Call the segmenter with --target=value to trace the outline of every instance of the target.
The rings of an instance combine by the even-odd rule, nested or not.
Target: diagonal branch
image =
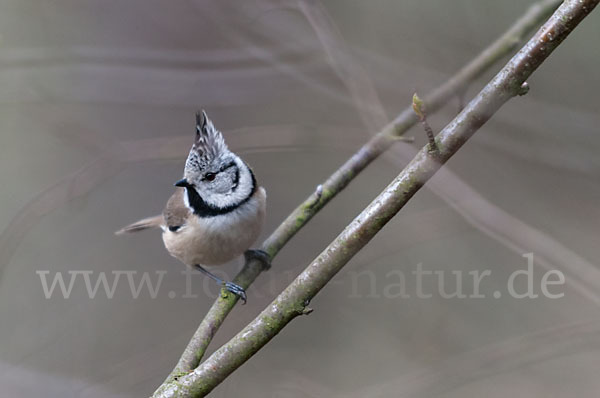
[[[470,224],[508,249],[519,254],[525,252],[522,248],[527,247],[536,253],[536,265],[548,270],[559,268],[565,273],[568,284],[579,294],[595,304],[600,304],[599,283],[600,271],[593,265],[550,236],[505,212],[489,201],[448,169],[443,169],[441,178],[437,178],[437,182],[429,185],[428,189],[454,209]],[[377,91],[359,62],[352,57],[352,51],[348,46],[335,23],[319,0],[298,0],[298,6],[305,16],[316,33],[328,58],[330,65],[345,85],[353,99],[356,109],[364,121],[371,120],[375,122],[385,116],[385,112],[377,95]],[[404,166],[414,155],[414,150],[405,146],[394,146],[394,153],[388,156],[388,161]],[[460,111],[464,108],[463,98],[467,91],[465,87],[458,89],[457,97],[461,100]],[[383,123],[367,123],[368,130],[375,126],[384,125],[387,121]],[[431,129],[425,120],[420,120],[426,131]],[[433,131],[427,133],[431,144],[433,139]],[[463,204],[467,197],[469,205]],[[560,2],[555,2],[556,8]]]
[[[316,191],[297,207],[269,237],[262,246],[272,259],[290,239],[321,209],[375,159],[392,146],[400,136],[417,123],[418,119],[409,105],[394,121],[373,137],[321,185],[321,192]],[[460,92],[495,63],[514,50],[522,39],[552,13],[560,3],[560,0],[543,0],[532,5],[514,25],[445,83],[433,91],[425,100],[430,113],[437,110],[454,95]],[[213,337],[237,301],[237,297],[230,295],[222,295],[217,299],[204,318],[166,382],[173,381],[197,367]],[[247,289],[262,271],[261,264],[251,260],[233,281]]]
[[[286,326],[294,318],[305,313],[309,302],[350,259],[373,238],[376,234],[468,139],[509,99],[521,93],[526,80],[544,61],[552,52],[593,9],[600,0],[566,0],[538,32],[481,91],[454,120],[445,127],[436,138],[439,151],[434,159],[430,154],[426,145],[392,182],[280,295],[247,326],[226,344],[219,349],[190,374],[178,378],[177,382],[165,383],[155,393],[155,397],[192,396],[204,396],[252,356]],[[314,194],[305,211],[322,206],[322,197],[333,196],[324,189],[322,195]],[[265,243],[265,247],[272,257],[279,249],[276,243],[285,239],[272,241],[272,252]],[[246,276],[245,271],[258,265],[250,263],[240,274]]]

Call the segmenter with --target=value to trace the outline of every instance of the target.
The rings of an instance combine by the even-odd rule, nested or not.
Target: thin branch
[[[413,101],[412,106],[414,111],[422,125],[427,136],[429,145],[429,151],[432,155],[436,155],[439,153],[439,149],[435,140],[435,135],[427,120],[427,113],[423,102],[418,96],[416,92],[413,96]]]
[[[300,204],[266,240],[261,247],[272,259],[290,239],[319,211],[342,190],[367,166],[400,139],[403,134],[419,121],[409,105],[394,121],[373,137],[320,186],[320,192],[316,191]],[[445,83],[433,91],[425,100],[430,113],[437,110],[458,92],[464,90],[467,86],[495,63],[514,50],[520,41],[554,11],[562,1],[559,0],[543,0],[534,4],[500,37]],[[223,295],[217,298],[198,328],[175,367],[164,382],[171,382],[188,373],[197,367],[213,337],[237,301],[234,295]],[[251,260],[234,279],[235,283],[247,289],[262,271],[261,264]]]
[[[429,184],[429,190],[451,206],[469,223],[501,244],[518,254],[524,253],[518,248],[529,247],[528,251],[537,246],[535,264],[546,269],[555,269],[559,267],[563,272],[567,272],[567,284],[578,293],[596,305],[600,304],[600,295],[595,292],[600,290],[585,285],[599,279],[600,272],[591,264],[574,253],[559,242],[501,210],[463,182],[460,178],[447,169],[443,169],[443,178],[437,178],[437,183]],[[317,34],[333,69],[344,83],[356,104],[367,102],[369,106],[354,106],[364,120],[377,119],[375,114],[386,115],[377,95],[377,91],[358,61],[352,56],[352,52],[345,41],[335,23],[319,0],[299,0],[300,8]],[[414,149],[404,146],[395,146],[388,160],[403,167],[414,155]],[[413,101],[413,110],[416,104],[419,109],[417,113],[428,137],[433,157],[436,153],[436,145],[433,139],[434,134],[427,121],[424,104]],[[459,89],[456,95],[459,99],[458,113],[464,108],[468,85]],[[463,199],[468,198],[469,205],[462,206],[451,192],[459,192]],[[530,88],[525,82],[519,95],[525,95]],[[540,247],[535,241],[547,241],[546,245]],[[494,219],[491,215],[501,213],[502,217]],[[481,207],[471,205],[478,199]],[[372,123],[366,125],[372,128]]]
[[[428,146],[424,147],[394,180],[280,295],[247,326],[226,344],[219,349],[190,374],[180,377],[177,382],[166,383],[155,393],[155,397],[192,396],[204,396],[252,356],[286,326],[294,318],[303,314],[309,302],[329,281],[408,201],[463,144],[507,101],[521,92],[523,83],[570,33],[594,8],[600,0],[566,0],[538,32],[481,91],[454,120],[441,131],[437,138],[439,154],[434,160],[428,153]],[[324,189],[320,202],[326,194]]]

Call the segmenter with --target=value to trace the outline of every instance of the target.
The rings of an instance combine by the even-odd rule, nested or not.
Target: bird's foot
[[[261,262],[264,271],[270,270],[271,266],[271,260],[269,255],[265,251],[258,249],[250,249],[245,251],[244,255],[246,262],[251,261],[249,260],[255,259]]]
[[[247,298],[245,290],[240,286],[232,282],[224,282],[223,285],[227,291],[228,291],[238,296],[241,300],[243,304],[246,304],[247,300]]]

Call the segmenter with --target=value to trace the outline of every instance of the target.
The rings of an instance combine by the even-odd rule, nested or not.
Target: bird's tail
[[[164,223],[162,214],[156,216],[147,218],[140,220],[125,227],[115,232],[116,235],[121,235],[127,233],[131,233],[141,231],[147,229],[160,227]]]

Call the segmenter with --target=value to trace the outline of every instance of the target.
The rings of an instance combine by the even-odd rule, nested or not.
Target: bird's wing
[[[163,223],[163,217],[164,216],[160,215],[155,216],[143,219],[129,225],[115,232],[116,235],[121,235],[127,233],[131,233],[140,231],[152,228],[156,228],[160,227]]]
[[[185,188],[177,188],[174,194],[170,197],[164,210],[163,215],[167,228],[171,231],[177,231],[180,227],[184,225],[189,215],[190,211],[184,203]]]

